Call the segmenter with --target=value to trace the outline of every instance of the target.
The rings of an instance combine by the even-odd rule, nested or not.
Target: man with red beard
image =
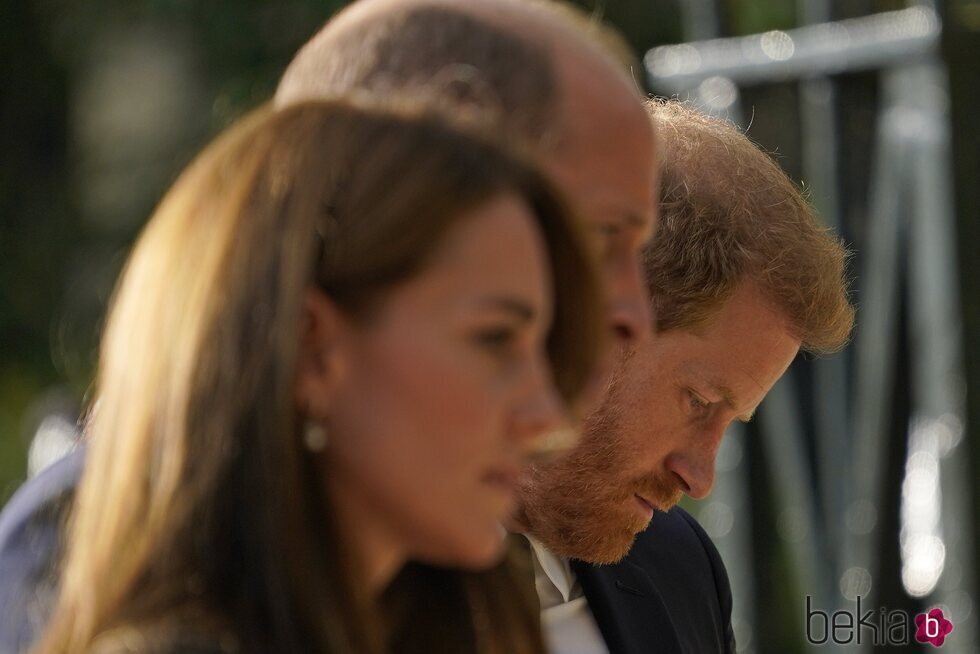
[[[677,102],[649,102],[648,109],[659,136],[663,163],[659,231],[645,249],[643,264],[654,317],[653,336],[626,349],[599,408],[585,421],[582,440],[566,457],[536,466],[523,486],[519,524],[531,543],[543,624],[553,653],[735,652],[727,574],[715,547],[693,518],[675,505],[683,494],[701,500],[712,490],[715,455],[726,427],[734,420],[749,421],[764,397],[800,351],[829,353],[845,345],[854,321],[844,275],[846,249],[819,223],[798,189],[774,163],[733,126]]]

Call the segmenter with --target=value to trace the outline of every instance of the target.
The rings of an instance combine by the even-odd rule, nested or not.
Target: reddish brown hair
[[[839,238],[820,223],[801,191],[774,161],[729,122],[705,115],[688,104],[676,101],[648,100],[647,110],[656,124],[664,162],[661,181],[659,230],[644,254],[644,266],[658,331],[698,326],[707,322],[742,281],[755,282],[808,352],[823,353],[835,351],[846,345],[854,322],[854,310],[849,301],[845,269],[848,252]]]

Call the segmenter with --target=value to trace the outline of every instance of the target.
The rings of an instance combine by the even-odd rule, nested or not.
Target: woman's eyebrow
[[[511,296],[490,296],[479,299],[478,306],[481,308],[504,311],[513,315],[522,322],[531,322],[536,313],[535,308],[527,301]]]

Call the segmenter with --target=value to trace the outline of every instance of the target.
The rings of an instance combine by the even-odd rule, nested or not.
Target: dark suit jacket
[[[572,566],[580,581],[598,625],[611,654],[735,654],[735,642],[731,624],[732,596],[727,573],[717,550],[699,524],[685,511],[676,506],[667,513],[657,512],[650,525],[637,539],[629,554],[619,564],[599,566],[573,561]]]
[[[29,645],[40,633],[47,621],[56,589],[56,568],[63,542],[63,522],[72,501],[84,466],[85,448],[81,447],[49,467],[23,485],[7,504],[0,515],[0,654],[12,654],[26,651]]]

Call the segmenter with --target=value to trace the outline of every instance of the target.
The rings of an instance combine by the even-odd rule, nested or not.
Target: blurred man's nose
[[[650,302],[638,257],[632,253],[624,253],[620,256],[606,262],[605,278],[606,284],[608,322],[616,345],[634,345],[647,335],[651,328]]]
[[[529,364],[525,389],[520,400],[512,413],[512,434],[515,439],[530,449],[537,447],[538,441],[543,435],[557,430],[567,423],[567,414],[565,405],[554,384],[550,364],[541,356],[539,361]]]

